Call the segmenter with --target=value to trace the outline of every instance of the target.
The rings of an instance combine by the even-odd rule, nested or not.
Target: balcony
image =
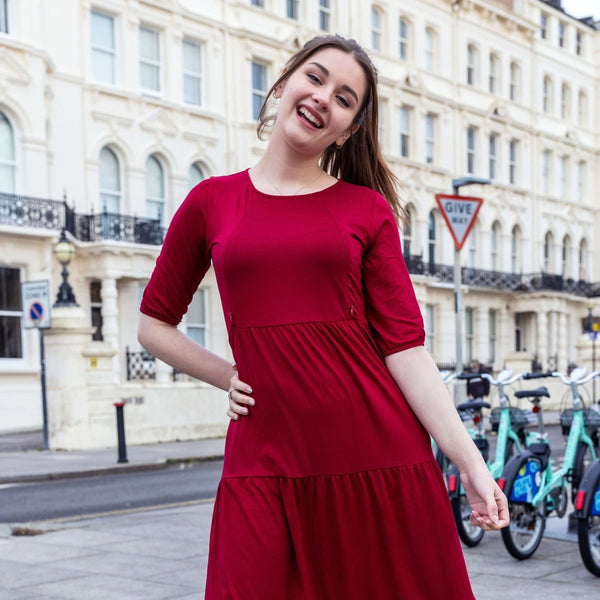
[[[159,221],[114,213],[86,214],[75,213],[64,201],[44,199],[0,193],[0,225],[35,228],[56,231],[67,230],[77,239],[86,242],[104,241],[104,240],[154,245],[162,245],[164,237],[164,231]]]
[[[593,283],[581,280],[568,279],[560,275],[546,273],[520,274],[462,267],[461,272],[462,283],[469,286],[518,293],[528,293],[540,291],[551,291],[585,297],[596,296],[600,295],[600,283]],[[444,283],[454,283],[454,267],[449,265],[442,265],[423,261],[422,257],[417,255],[404,256],[410,275],[423,275]]]

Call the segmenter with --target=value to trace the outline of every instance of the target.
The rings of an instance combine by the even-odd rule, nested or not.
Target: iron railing
[[[126,373],[127,381],[135,381],[156,380],[156,360],[154,356],[146,350],[131,351],[127,345],[126,350]],[[186,381],[186,376],[181,372],[173,368],[171,374],[172,381]]]
[[[86,214],[77,213],[63,201],[44,199],[0,193],[0,225],[27,227],[58,231],[64,229],[81,241],[89,242],[105,240],[154,245],[162,245],[164,237],[164,231],[159,220],[148,219],[114,213]]]
[[[539,291],[552,291],[571,294],[584,297],[588,297],[600,295],[600,284],[566,278],[561,275],[547,273],[521,274],[462,267],[461,272],[462,284],[474,287],[524,293]],[[404,257],[408,270],[413,275],[422,275],[434,278],[439,282],[448,283],[454,283],[454,266],[444,265],[424,261],[421,256],[410,255]]]
[[[27,227],[59,231],[65,227],[67,219],[65,214],[66,204],[62,201],[51,200],[0,193],[0,225]]]

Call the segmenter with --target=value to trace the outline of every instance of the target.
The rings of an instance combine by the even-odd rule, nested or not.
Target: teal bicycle
[[[535,553],[542,539],[547,518],[552,512],[561,517],[566,514],[568,503],[568,487],[571,486],[571,496],[574,500],[588,463],[597,458],[598,440],[586,425],[583,400],[578,389],[600,373],[596,370],[586,376],[584,368],[575,368],[569,378],[558,372],[551,374],[570,387],[572,408],[562,414],[563,433],[568,433],[563,467],[553,470],[550,447],[547,441],[541,409],[541,398],[549,396],[545,388],[540,388],[539,393],[527,396],[533,403],[538,422],[538,439],[525,450],[510,460],[498,482],[509,501],[510,525],[500,531],[505,547],[512,556],[520,560],[528,559]]]
[[[497,433],[496,447],[493,462],[489,462],[490,443],[483,426],[482,408],[491,408],[489,404],[481,399],[474,399],[458,405],[457,409],[462,416],[469,415],[476,429],[468,429],[472,439],[484,458],[493,477],[497,480],[501,475],[507,462],[515,452],[521,452],[524,448],[537,440],[536,432],[528,432],[524,429],[530,422],[529,413],[511,405],[509,398],[505,391],[506,387],[511,385],[521,378],[532,378],[538,375],[525,374],[512,375],[511,369],[504,369],[498,375],[496,380],[489,374],[475,374],[469,373],[458,375],[459,378],[473,381],[479,378],[488,380],[490,384],[497,388],[499,406],[490,413],[491,430]],[[447,472],[447,484],[452,508],[460,539],[468,546],[473,547],[480,543],[485,531],[470,522],[471,509],[460,481],[459,471],[452,463]]]

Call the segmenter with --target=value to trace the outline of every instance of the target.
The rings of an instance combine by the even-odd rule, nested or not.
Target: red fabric
[[[377,192],[340,182],[321,192],[291,197],[271,196],[255,190],[247,172],[204,181],[191,191],[174,218],[142,303],[142,312],[173,324],[178,323],[208,266],[213,261],[233,353],[241,379],[253,385],[256,406],[247,417],[229,423],[223,475],[217,495],[211,535],[206,600],[409,600],[449,598],[469,600],[473,598],[443,481],[432,456],[429,437],[412,412],[384,364],[383,356],[424,343],[422,318],[401,253],[398,230],[389,206]]]

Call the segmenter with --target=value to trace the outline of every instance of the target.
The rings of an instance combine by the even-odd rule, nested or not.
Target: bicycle
[[[577,520],[577,534],[579,551],[585,566],[592,574],[600,577],[600,458],[590,466],[576,495],[574,516]],[[600,414],[595,414],[590,420],[600,427]]]
[[[526,397],[534,404],[533,409],[538,421],[538,440],[509,461],[498,483],[509,500],[510,525],[500,531],[505,547],[512,556],[520,560],[528,559],[535,553],[542,539],[548,514],[555,512],[560,517],[565,515],[568,503],[567,489],[570,483],[573,499],[582,480],[587,451],[595,461],[598,440],[589,435],[584,420],[584,404],[577,388],[600,374],[595,370],[586,376],[584,368],[575,368],[569,378],[555,371],[552,376],[560,378],[564,384],[569,386],[573,408],[569,410],[568,436],[563,465],[560,469],[553,470],[550,446],[547,441],[541,409],[541,398],[550,396],[546,388],[514,393],[518,397]]]
[[[518,374],[512,377],[512,370],[504,368],[495,380],[490,374],[463,374],[458,377],[472,381],[479,377],[488,380],[491,385],[498,387],[499,407],[494,409],[490,416],[493,431],[498,433],[493,463],[489,463],[489,441],[483,427],[482,409],[491,407],[488,403],[478,399],[460,404],[457,408],[460,412],[471,411],[471,417],[477,429],[469,431],[474,442],[480,451],[493,477],[497,480],[503,472],[506,463],[515,451],[519,452],[538,437],[534,432],[526,432],[525,428],[529,423],[527,412],[512,406],[504,388],[512,384],[523,377],[531,378],[535,376]],[[480,543],[485,531],[470,522],[471,509],[461,484],[458,470],[455,465],[451,465],[448,474],[448,487],[452,508],[460,539],[468,546],[473,547]]]

